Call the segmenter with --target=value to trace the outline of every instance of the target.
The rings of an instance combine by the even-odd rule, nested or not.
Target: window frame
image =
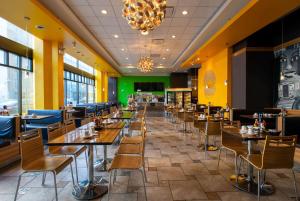
[[[27,73],[28,72],[33,73],[33,59],[28,57],[27,58],[21,55],[11,51],[8,51],[4,49],[0,48],[0,50],[4,52],[4,64],[0,63],[0,66],[6,68],[18,70],[18,99],[17,97],[18,103],[18,108],[19,114],[21,114],[23,113],[22,108],[22,101],[23,103],[22,96],[22,91],[23,93],[22,85],[23,87],[22,81],[22,77],[23,73]],[[17,56],[18,61],[17,66],[14,66],[10,65],[9,60],[9,54],[13,54]],[[26,69],[22,68],[22,56],[30,61],[30,64],[29,69]]]

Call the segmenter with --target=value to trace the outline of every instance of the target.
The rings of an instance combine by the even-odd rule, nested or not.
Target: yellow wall
[[[103,96],[102,89],[102,75],[101,71],[97,70],[96,71],[95,75],[96,77],[95,76],[96,81],[95,79],[96,83],[95,81],[96,88],[96,92],[95,96],[96,102],[102,102],[102,94]]]
[[[218,106],[226,106],[227,101],[228,88],[228,84],[226,87],[224,81],[228,79],[229,59],[229,49],[224,49],[213,56],[209,58],[201,64],[201,67],[198,72],[198,103],[204,104],[208,104],[209,102],[213,105]],[[205,87],[208,86],[208,88]]]

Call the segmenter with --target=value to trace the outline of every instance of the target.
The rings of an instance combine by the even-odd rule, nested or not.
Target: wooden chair
[[[139,171],[140,172],[143,179],[144,192],[146,200],[147,201],[146,189],[145,184],[147,180],[146,178],[145,167],[144,159],[145,145],[145,138],[143,138],[143,140],[141,144],[142,147],[141,152],[135,153],[118,153],[114,158],[108,171],[110,172],[109,180],[108,197],[108,201],[110,198],[110,193],[111,189],[112,177],[113,175],[113,183],[115,182],[117,170],[135,171]],[[145,136],[145,130],[143,127],[142,131],[142,135]],[[124,146],[124,145],[120,145],[120,146]],[[125,145],[125,146],[129,146],[127,145]],[[131,146],[133,145],[132,143]]]
[[[194,112],[189,111],[185,111],[184,114],[183,122],[184,124],[184,132],[186,132],[186,130],[188,124],[190,128],[190,132],[192,132],[192,127],[191,123],[192,125],[194,121]]]
[[[64,132],[67,133],[72,131],[76,129],[76,127],[75,123],[73,119],[67,119],[69,120],[65,120],[64,123]]]
[[[258,170],[258,175],[257,179],[258,187],[258,200],[260,200],[261,176],[262,170],[273,169],[291,169],[293,175],[295,194],[296,192],[296,200],[298,200],[298,195],[296,181],[295,177],[295,173],[293,169],[294,164],[294,160],[295,148],[297,140],[297,136],[266,136],[264,147],[262,154],[241,155],[240,158],[251,164],[255,168]],[[239,168],[238,174],[240,171],[240,166]]]
[[[216,139],[215,139],[217,136],[221,136],[221,121],[215,121],[207,120],[205,127],[205,136],[204,134],[205,140],[205,158],[207,158],[207,150],[209,141],[209,137],[213,136],[214,137],[214,145],[216,145]]]
[[[124,136],[121,140],[120,144],[139,144],[143,141],[144,137],[142,133],[141,135],[133,136],[130,137]],[[141,130],[144,127],[146,131],[146,126],[144,121],[143,121],[140,128]],[[145,132],[144,135],[146,132],[145,130]]]
[[[238,181],[238,168],[237,159],[240,155],[245,154],[247,154],[247,145],[243,143],[241,137],[236,136],[228,134],[224,134],[221,129],[221,145],[219,148],[218,160],[218,164],[217,166],[219,170],[220,156],[221,158],[221,151],[223,150],[228,151],[226,150],[233,152],[235,156],[235,167],[236,181]],[[239,123],[237,122],[232,122],[231,125],[239,125]],[[223,126],[222,127],[223,129]]]
[[[86,146],[49,146],[49,153],[53,155],[58,155],[71,156],[74,158],[76,175],[76,180],[78,184],[78,174],[77,157],[82,153],[86,151]],[[52,140],[65,134],[64,128],[63,126],[62,128],[60,123],[54,123],[56,124],[52,124],[48,125],[48,140]],[[86,163],[87,161],[87,156],[85,155]],[[45,179],[44,177],[43,182]],[[46,175],[43,176],[46,177]]]
[[[22,175],[28,172],[44,172],[42,173],[52,172],[54,176],[54,180],[55,192],[56,201],[58,201],[57,189],[56,176],[59,173],[69,165],[70,165],[73,184],[74,186],[74,180],[72,166],[71,164],[73,160],[72,157],[51,157],[45,156],[44,151],[41,134],[41,129],[34,129],[26,132],[22,133],[20,137],[21,157],[21,166],[24,171],[23,173],[19,175],[16,192],[14,199],[16,201],[18,193]]]
[[[116,106],[112,106],[111,108],[110,106],[110,113],[115,113],[117,111],[117,107]]]

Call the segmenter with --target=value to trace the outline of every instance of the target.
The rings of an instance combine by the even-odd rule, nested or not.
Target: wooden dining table
[[[103,117],[103,119],[110,119],[125,120],[129,120],[133,118],[134,117],[134,113],[129,111],[122,111],[124,112],[119,113],[121,112],[116,113],[112,113]]]
[[[49,146],[69,146],[84,145],[88,147],[88,176],[87,180],[81,182],[77,185],[74,186],[72,194],[78,200],[90,200],[98,198],[102,196],[107,193],[108,187],[104,185],[100,184],[99,180],[94,177],[94,146],[101,145],[105,146],[108,145],[112,145],[115,141],[121,132],[123,128],[104,128],[101,130],[88,133],[93,130],[89,127],[93,126],[93,122],[78,128],[73,131],[67,133],[52,140],[49,140],[47,144]]]
[[[239,128],[231,126],[227,126],[222,129],[222,134],[225,135],[232,135],[242,138],[240,139],[246,143],[247,143],[247,155],[256,154],[255,151],[254,147],[256,142],[261,140],[265,140],[268,133],[266,132],[259,132],[256,134],[241,134]],[[238,179],[238,183],[234,183],[234,186],[243,191],[255,194],[257,194],[258,186],[256,181],[254,180],[253,167],[250,163],[248,163],[248,167],[247,178],[245,181],[239,181]],[[275,187],[269,183],[264,181],[264,182],[261,186],[260,191],[261,195],[270,195],[274,193],[275,189]]]

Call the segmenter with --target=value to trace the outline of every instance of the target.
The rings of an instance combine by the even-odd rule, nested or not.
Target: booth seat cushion
[[[31,115],[31,114],[42,115],[52,115],[52,117],[47,118],[39,120],[30,120],[26,122],[30,124],[32,124],[30,123],[39,124],[51,124],[59,122],[63,122],[64,118],[63,114],[63,110],[28,110],[28,114]]]
[[[15,124],[15,117],[11,116],[0,116],[0,139],[13,139],[15,136],[15,129],[16,131]]]

